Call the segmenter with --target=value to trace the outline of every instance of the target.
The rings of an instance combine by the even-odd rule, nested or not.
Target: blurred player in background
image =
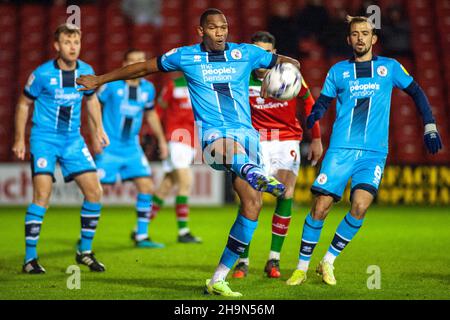
[[[267,69],[257,69],[252,72],[250,82],[250,102],[253,127],[260,133],[262,157],[266,173],[275,177],[286,186],[285,198],[277,198],[275,211],[272,220],[272,238],[269,257],[264,269],[269,278],[277,278],[281,276],[279,264],[281,251],[290,223],[294,191],[300,164],[300,143],[302,139],[303,131],[297,118],[297,98],[287,101],[281,101],[270,98],[265,99],[260,97],[262,81],[268,71]],[[319,122],[314,125],[312,132],[312,138],[308,158],[315,165],[323,153]],[[252,43],[271,53],[276,53],[275,45],[276,39],[271,33],[260,31],[253,35],[251,39]],[[241,278],[247,275],[249,263],[249,246],[240,257],[233,273],[233,278]],[[304,102],[305,113],[307,117],[311,112],[314,101],[308,86],[302,78],[302,87],[298,95]]]
[[[167,158],[167,145],[158,115],[154,107],[155,89],[152,83],[142,78],[137,78],[124,81],[116,81],[103,85],[98,91],[98,97],[103,106],[103,120],[106,132],[111,140],[111,144],[103,150],[100,144],[94,142],[95,161],[98,168],[101,184],[115,184],[119,174],[121,181],[132,181],[136,187],[138,192],[136,201],[137,225],[131,236],[138,248],[161,248],[165,245],[151,241],[148,232],[154,187],[151,178],[151,168],[140,144],[139,133],[144,118],[148,123],[157,139],[161,158]],[[123,66],[145,61],[146,57],[143,51],[136,49],[131,49],[125,52]],[[95,125],[91,122],[90,128],[94,129]]]
[[[40,65],[30,76],[17,105],[15,120],[15,141],[12,150],[19,159],[24,160],[26,151],[25,142],[25,130],[30,106],[34,105],[30,143],[31,165],[33,184],[33,199],[27,210],[25,218],[25,236],[26,250],[23,271],[30,274],[45,273],[45,269],[38,262],[37,247],[43,219],[49,205],[56,163],[59,162],[65,182],[75,181],[83,194],[84,200],[81,211],[81,235],[76,254],[77,263],[87,265],[91,271],[104,272],[105,266],[97,260],[92,251],[92,244],[100,214],[101,206],[102,189],[97,176],[95,163],[80,133],[81,103],[85,95],[88,113],[93,123],[93,139],[100,145],[105,146],[109,144],[109,140],[103,128],[100,105],[94,90],[79,92],[75,80],[79,75],[94,74],[94,70],[86,63],[78,59],[81,47],[81,31],[76,25],[62,24],[56,30],[54,36],[54,47],[58,54],[57,58]]]
[[[192,235],[188,226],[189,214],[189,197],[192,184],[192,172],[190,168],[193,162],[195,156],[194,141],[194,119],[187,84],[186,78],[182,75],[181,76],[169,81],[163,88],[158,100],[158,105],[165,110],[164,130],[168,141],[169,153],[168,158],[163,161],[163,170],[165,174],[161,183],[155,193],[151,219],[154,219],[163,205],[166,198],[173,188],[177,188],[175,202],[175,207],[178,230],[178,242],[183,243],[201,243],[201,239]]]
[[[438,152],[442,145],[427,97],[421,88],[397,60],[373,55],[372,49],[377,40],[373,24],[365,17],[347,17],[349,25],[348,44],[352,46],[354,54],[353,58],[335,64],[329,71],[321,94],[314,106],[311,114],[307,119],[307,128],[312,128],[315,122],[322,118],[332,100],[337,97],[336,116],[329,148],[324,158],[321,170],[311,189],[316,196],[311,211],[307,216],[304,225],[297,269],[287,281],[287,285],[299,285],[305,281],[312,253],[319,240],[324,221],[333,203],[339,201],[350,177],[351,179],[351,208],[338,227],[328,251],[317,267],[316,271],[327,285],[336,285],[333,265],[336,258],[349,243],[361,227],[366,213],[377,193],[382,176],[388,151],[388,136],[391,94],[394,86],[401,89],[412,97],[424,123],[424,140],[428,151],[433,154]]]
[[[227,43],[228,27],[226,18],[220,10],[208,9],[201,16],[197,31],[203,43],[176,48],[157,58],[153,58],[145,62],[128,66],[100,76],[84,76],[77,79],[78,83],[86,87],[81,90],[91,90],[105,83],[120,79],[127,79],[140,77],[157,72],[183,71],[187,81],[204,158],[211,167],[217,170],[228,170],[234,173],[233,186],[239,197],[241,205],[236,219],[231,229],[225,249],[212,278],[206,280],[205,293],[235,297],[242,295],[238,292],[232,291],[225,279],[233,266],[250,241],[256,226],[262,203],[261,198],[261,191],[270,193],[277,197],[284,196],[285,186],[273,177],[268,177],[262,169],[258,153],[259,145],[259,137],[257,131],[252,127],[249,102],[249,78],[252,70],[262,68],[269,69],[278,63],[291,63],[300,68],[299,62],[288,57],[273,54],[251,44],[243,44]],[[261,93],[263,97],[268,96],[264,86]]]

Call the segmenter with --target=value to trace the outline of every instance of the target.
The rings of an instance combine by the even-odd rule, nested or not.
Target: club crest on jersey
[[[36,163],[38,168],[46,168],[48,163],[46,159],[44,158],[39,158]]]
[[[242,58],[242,54],[240,50],[236,49],[235,49],[231,51],[231,55],[233,59],[238,60],[240,60]]]
[[[194,62],[201,62],[201,56],[199,55],[194,55]]]
[[[384,66],[380,66],[377,68],[377,72],[379,76],[386,77],[388,73],[388,71],[386,67]]]
[[[344,73],[343,71],[343,79],[349,78],[350,76],[350,72],[349,71],[345,71]]]
[[[50,85],[57,85],[57,79],[55,78],[51,78],[50,81]]]
[[[319,175],[317,179],[318,184],[321,185],[325,184],[327,181],[327,175],[323,173]]]

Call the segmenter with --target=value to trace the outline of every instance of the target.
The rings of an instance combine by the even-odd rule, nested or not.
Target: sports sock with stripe
[[[153,203],[151,212],[150,219],[154,219],[157,215],[164,204],[164,200],[155,195],[153,197]]]
[[[176,206],[175,206],[179,235],[184,235],[189,232],[188,224],[189,216],[188,196],[177,196],[175,202]]]
[[[273,259],[280,260],[280,254],[285,238],[287,234],[289,225],[291,220],[291,211],[293,199],[292,198],[288,199],[277,199],[277,203],[274,214],[272,220],[272,234],[271,249],[269,259]]]
[[[152,206],[152,194],[147,194],[139,193],[137,196],[136,207],[137,217],[136,240],[140,240],[144,239],[148,237],[148,228],[150,221],[150,214]]]
[[[323,220],[316,220],[312,218],[311,213],[309,213],[306,217],[303,228],[300,250],[299,257],[299,262],[297,268],[304,271],[308,270],[310,260],[315,247],[319,240],[321,232],[324,222]]]
[[[256,229],[258,222],[249,219],[245,217],[239,213],[230,231],[226,247],[225,248],[221,257],[219,265],[212,279],[212,282],[225,279],[229,271],[243,252],[251,240],[255,229]]]
[[[324,260],[333,264],[335,259],[342,251],[354,237],[361,227],[364,219],[357,219],[352,216],[349,211],[339,225],[337,229],[331,244],[324,258]]]
[[[47,209],[38,205],[32,203],[28,206],[25,218],[25,242],[26,246],[25,259],[25,263],[26,263],[33,259],[38,258],[37,253],[37,245],[39,238],[41,230],[43,219]]]
[[[78,248],[81,253],[86,252],[90,252],[92,249],[92,244],[95,234],[100,215],[101,207],[102,207],[101,203],[94,203],[84,200],[81,210],[81,240]]]

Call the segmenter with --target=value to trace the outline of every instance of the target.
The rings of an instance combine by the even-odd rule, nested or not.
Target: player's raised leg
[[[135,242],[137,247],[142,248],[162,248],[165,246],[160,243],[156,243],[151,240],[148,233],[148,230],[150,222],[150,217],[152,205],[153,184],[151,179],[148,177],[142,177],[133,179],[137,189],[138,193],[136,203],[137,221],[136,230],[133,234],[133,239]]]
[[[102,272],[106,270],[104,265],[96,259],[93,251],[92,250],[92,244],[100,216],[101,206],[102,188],[95,172],[86,172],[75,177],[74,179],[79,187],[84,196],[84,199],[81,210],[81,238],[76,255],[76,259],[77,263],[87,265],[91,271],[98,272]]]
[[[25,218],[25,241],[26,249],[24,263],[22,270],[26,273],[33,274],[38,274],[45,273],[45,269],[40,265],[38,261],[37,246],[40,234],[45,213],[48,207],[52,189],[52,175],[41,174],[33,177],[33,198],[32,203],[28,206]]]
[[[241,143],[229,138],[220,138],[210,143],[204,148],[203,152],[206,162],[212,167],[219,170],[226,168],[230,170],[243,180],[247,182],[255,190],[269,193],[277,197],[283,196],[285,192],[285,186],[273,177],[267,177],[264,171],[257,162],[250,158],[248,151],[243,147]],[[258,138],[252,140],[252,132],[248,129],[247,132],[242,132],[237,133],[237,139],[246,139],[242,136],[248,133],[249,148],[257,150]],[[219,131],[217,134],[221,134]]]
[[[334,200],[332,196],[324,195],[318,195],[315,199],[310,213],[306,217],[303,227],[299,258],[297,268],[292,275],[287,281],[287,285],[298,285],[306,281],[307,277],[306,275],[308,270],[311,258],[315,247],[319,241],[325,218],[328,214]]]
[[[241,205],[239,209],[237,217],[229,233],[227,244],[224,250],[219,263],[212,278],[206,282],[206,293],[237,297],[242,295],[238,292],[234,292],[229,288],[228,284],[225,280],[230,270],[243,252],[250,242],[257,225],[257,221],[262,205],[261,193],[253,189],[247,182],[237,176],[233,181],[233,186],[240,200]]]

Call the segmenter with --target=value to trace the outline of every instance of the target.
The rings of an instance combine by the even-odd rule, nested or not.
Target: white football
[[[302,76],[300,72],[293,64],[289,63],[284,63],[276,65],[269,71],[264,79],[264,83],[267,89],[266,89],[269,96],[278,100],[291,100],[297,96],[301,88],[302,80]]]

